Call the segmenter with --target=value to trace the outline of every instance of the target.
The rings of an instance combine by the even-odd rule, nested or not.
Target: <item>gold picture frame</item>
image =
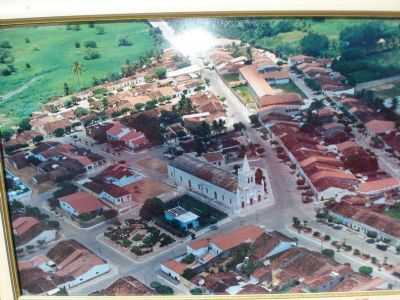
[[[229,11],[221,12],[156,13],[119,14],[109,15],[96,15],[61,17],[26,18],[24,19],[6,19],[0,20],[0,28],[5,27],[52,24],[65,24],[70,22],[83,23],[92,21],[113,22],[133,20],[160,19],[206,17],[315,17],[355,17],[366,18],[370,17],[379,18],[400,18],[400,12],[382,11],[377,12],[337,11],[314,11],[303,13],[284,10],[271,12],[263,11],[253,11],[233,12]],[[5,177],[4,172],[5,168],[3,152],[0,148],[1,155],[0,166],[0,218],[2,223],[0,227],[0,236],[3,230],[4,236],[4,245],[0,245],[0,263],[3,273],[0,277],[0,296],[6,297],[11,300],[68,299],[93,299],[96,297],[77,296],[31,296],[21,295],[18,277],[18,273],[16,261],[16,256],[13,244],[13,235],[5,185]],[[380,291],[333,293],[291,294],[257,295],[223,296],[218,295],[186,296],[151,296],[151,299],[230,299],[251,299],[255,300],[262,299],[302,299],[306,300],[317,299],[327,299],[336,300],[340,299],[369,300],[373,300],[400,299],[400,290],[387,290]],[[139,296],[116,297],[96,296],[99,300],[124,299],[132,299],[139,300],[143,298]]]

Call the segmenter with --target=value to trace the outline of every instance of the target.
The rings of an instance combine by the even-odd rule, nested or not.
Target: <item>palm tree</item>
[[[83,70],[83,66],[79,61],[75,61],[73,64],[72,68],[72,72],[73,74],[76,78],[78,82],[79,88],[80,90],[80,81]]]

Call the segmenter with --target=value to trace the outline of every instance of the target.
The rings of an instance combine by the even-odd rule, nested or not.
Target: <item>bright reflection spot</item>
[[[174,47],[184,55],[193,57],[202,55],[208,50],[215,46],[216,40],[214,36],[209,32],[203,29],[199,28],[191,29],[185,31],[181,33],[176,34],[170,42]]]

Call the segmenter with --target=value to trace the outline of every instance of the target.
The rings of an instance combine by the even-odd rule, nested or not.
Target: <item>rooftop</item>
[[[40,224],[39,220],[35,219],[37,218],[29,217],[19,217],[12,222],[12,226],[14,231],[17,236],[26,234],[28,232],[35,226]]]
[[[237,177],[233,174],[223,169],[215,167],[215,166],[209,163],[189,155],[185,154],[178,157],[170,163],[170,167],[171,166],[200,178],[218,186],[224,189],[232,192],[236,192],[238,184],[237,181]]]
[[[395,129],[395,122],[390,121],[378,120],[375,119],[370,121],[365,124],[366,128],[371,131],[375,134],[381,134],[389,132]]]
[[[361,194],[365,194],[377,192],[382,192],[400,187],[400,180],[396,178],[390,177],[389,178],[385,178],[369,181],[364,182],[360,184],[358,190]]]
[[[249,65],[239,69],[239,72],[251,87],[254,91],[256,95],[260,98],[266,95],[272,95],[275,93],[274,92],[270,85],[266,82],[261,74],[257,72],[256,66],[254,65]]]
[[[117,279],[119,280],[114,281],[111,285],[104,289],[94,293],[91,295],[114,296],[130,296],[134,295],[136,296],[153,295],[154,293],[152,289],[151,289],[135,278],[131,276],[127,276]]]
[[[258,103],[260,107],[263,107],[275,105],[300,105],[304,104],[299,94],[295,93],[280,93],[282,94],[271,95],[267,95],[260,97]]]
[[[78,192],[59,198],[59,201],[62,201],[67,203],[75,209],[79,214],[88,213],[92,212],[105,207],[105,205],[99,200],[94,196],[88,193],[89,192],[85,192],[81,191],[83,192]]]
[[[387,234],[391,235],[395,237],[400,238],[400,222],[395,219],[367,208],[360,206],[352,206],[342,202],[333,205],[330,210],[336,213],[345,217],[353,219],[361,223],[368,225],[377,229]]]

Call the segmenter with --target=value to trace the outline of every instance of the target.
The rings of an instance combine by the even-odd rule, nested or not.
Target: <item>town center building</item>
[[[168,175],[177,187],[183,188],[211,206],[215,207],[231,214],[240,212],[242,209],[246,209],[263,202],[267,197],[267,191],[264,179],[256,179],[256,172],[263,172],[259,169],[251,169],[246,156],[244,159],[243,164],[236,175],[226,170],[192,156],[186,154],[178,157],[168,165]]]

